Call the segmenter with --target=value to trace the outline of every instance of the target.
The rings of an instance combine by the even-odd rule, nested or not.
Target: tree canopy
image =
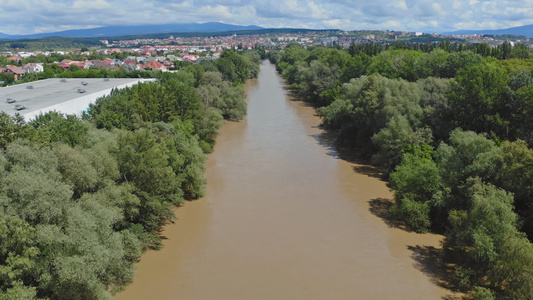
[[[229,82],[218,69],[206,71],[201,65],[182,70],[178,73],[161,75],[157,82],[144,83],[122,90],[113,90],[110,95],[98,99],[81,119],[55,112],[45,113],[28,122],[18,115],[12,116],[0,112],[0,299],[112,299],[112,295],[123,288],[134,276],[134,266],[145,249],[160,247],[159,227],[174,220],[173,208],[188,200],[197,199],[205,194],[204,171],[207,153],[213,149],[216,134],[224,119],[241,120],[246,112],[245,92],[242,83],[250,76],[257,76],[258,60],[254,54],[224,54],[232,68],[237,68],[240,75]]]
[[[471,50],[443,40],[437,44],[384,46],[375,43],[353,44],[346,51],[335,49],[306,49],[298,45],[290,45],[284,51],[271,53],[270,58],[292,89],[305,100],[315,104],[324,127],[338,132],[338,144],[351,147],[361,155],[382,167],[394,193],[394,203],[391,209],[392,215],[412,230],[419,232],[435,231],[446,234],[444,245],[447,258],[455,263],[461,286],[470,291],[475,299],[533,299],[533,245],[533,197],[533,121],[531,117],[533,93],[533,65],[527,47],[506,42],[494,48],[482,43]],[[344,53],[331,60],[327,60],[328,54],[337,51]]]

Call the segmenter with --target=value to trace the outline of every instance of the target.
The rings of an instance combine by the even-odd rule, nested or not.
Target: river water
[[[176,209],[178,221],[164,228],[164,248],[160,251],[148,251],[139,262],[135,281],[115,298],[119,300],[150,299],[217,300],[266,299],[441,299],[450,293],[436,284],[413,247],[420,249],[438,247],[442,236],[416,234],[389,227],[384,220],[370,212],[370,202],[393,198],[384,182],[372,175],[372,168],[340,159],[327,134],[317,127],[321,121],[314,113],[314,109],[289,97],[273,65],[263,61],[258,79],[249,81],[246,86],[248,95],[248,115],[246,120],[239,122],[227,122],[221,129],[214,152],[209,155],[206,174],[208,180],[206,197]]]

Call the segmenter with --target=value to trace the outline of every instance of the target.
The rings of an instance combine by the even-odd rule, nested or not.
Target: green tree
[[[515,201],[514,203],[515,211],[524,219],[521,228],[530,238],[533,237],[533,207],[532,203],[533,195],[533,150],[529,149],[525,142],[519,140],[514,142],[504,141],[501,148],[501,151],[496,154],[493,163],[496,170],[488,180],[500,188],[504,189],[513,193]]]
[[[198,127],[196,131],[199,138],[199,144],[205,153],[211,152],[214,146],[218,128],[222,125],[223,121],[223,117],[219,109],[213,107],[206,110],[205,109],[205,113],[199,121]]]
[[[36,288],[26,284],[32,276],[32,270],[36,267],[37,258],[41,252],[35,242],[35,230],[30,224],[19,218],[2,213],[0,216],[0,299],[12,300],[19,299],[36,299]]]
[[[164,222],[173,218],[173,214],[170,204],[179,204],[182,200],[183,192],[171,166],[169,164],[169,158],[166,154],[165,144],[157,143],[156,137],[148,130],[142,129],[135,132],[125,132],[119,134],[118,139],[117,148],[114,153],[117,160],[118,167],[123,178],[122,182],[128,182],[133,184],[135,188],[135,194],[141,201],[139,209],[139,215],[135,223],[142,224],[146,231],[151,232],[160,227]]]
[[[454,78],[459,70],[466,67],[476,65],[482,63],[482,58],[481,56],[470,51],[463,51],[461,52],[451,53],[446,59],[444,63],[440,72],[440,76],[446,78]]]
[[[378,54],[383,51],[383,46],[376,42],[372,42],[359,44],[352,42],[349,47],[348,50],[349,54],[353,56],[358,55],[363,53],[369,56],[374,56]]]
[[[309,66],[302,65],[297,68],[296,81],[295,87],[296,87],[301,95],[311,102],[313,102],[320,106],[328,105],[330,103],[321,97],[321,94],[326,91],[335,87],[341,74],[341,71],[337,65],[330,66],[318,60],[314,60],[310,62]]]
[[[340,81],[344,83],[349,82],[353,78],[358,78],[366,73],[367,66],[371,63],[371,57],[363,53],[361,54],[355,55],[350,59],[346,62],[341,74]]]
[[[429,126],[437,140],[446,140],[450,133],[455,127],[452,116],[454,112],[450,110],[449,101],[447,96],[451,90],[453,80],[442,78],[428,77],[415,82],[421,92],[420,105],[423,110],[423,123]]]
[[[415,67],[416,61],[424,54],[420,51],[408,50],[389,50],[380,53],[372,58],[372,63],[368,66],[367,71],[368,74],[377,73],[385,77],[393,79],[396,78],[402,78],[409,81],[413,81],[417,79],[417,75]]]
[[[512,116],[511,118],[513,126],[516,126],[516,133],[514,134],[514,138],[519,138],[524,140],[531,146],[533,146],[533,85],[527,85],[517,90],[511,104],[514,104],[512,108]]]
[[[493,54],[496,58],[505,60],[511,58],[512,45],[511,44],[509,41],[505,41],[497,47],[496,50]]]
[[[483,134],[477,134],[471,131],[464,131],[460,129],[455,129],[450,135],[449,144],[441,143],[436,151],[436,160],[442,171],[441,175],[446,185],[454,189],[465,184],[467,178],[484,174],[484,178],[490,178],[491,171],[486,168],[495,167],[490,161],[500,150],[494,141],[490,140]],[[460,205],[460,203],[452,206]]]
[[[206,157],[200,146],[196,137],[187,134],[179,130],[174,125],[161,122],[153,124],[152,130],[158,138],[158,140],[166,145],[166,154],[169,158],[169,165],[173,170],[177,180],[180,184],[181,190],[183,191],[185,199],[196,199],[205,195],[205,178],[203,174],[205,170]]]
[[[482,43],[475,46],[474,52],[484,57],[490,56],[491,54],[491,48],[489,44],[485,42]]]
[[[0,112],[0,149],[5,149],[9,143],[13,142],[19,138],[27,137],[26,130],[26,124],[23,117],[18,114],[13,117],[4,112]]]
[[[281,67],[288,65],[295,65],[297,61],[306,61],[310,54],[310,52],[302,47],[301,45],[297,44],[289,44],[284,50],[282,55],[278,60],[278,68]]]
[[[414,66],[415,70],[416,77],[421,79],[429,77],[441,77],[441,73],[443,73],[443,68],[447,60],[449,53],[439,48],[434,50],[429,53],[425,53],[416,61]]]
[[[525,69],[524,69],[510,76],[509,83],[510,88],[514,91],[526,86],[531,85],[533,84],[533,70]]]
[[[53,149],[57,156],[62,158],[58,160],[58,168],[65,182],[69,184],[74,193],[73,198],[79,198],[83,194],[87,192],[94,192],[99,182],[97,170],[93,167],[91,159],[85,155],[86,154],[79,149],[74,149],[64,144],[59,144]]]
[[[155,119],[151,120],[153,122],[161,121],[168,122],[178,118],[182,120],[197,120],[202,114],[203,107],[194,88],[184,84],[176,80],[172,80],[165,83],[163,87],[162,94],[158,95],[160,97],[164,97],[161,102],[159,114]]]
[[[527,45],[526,45],[522,43],[515,45],[512,49],[509,55],[509,58],[516,58],[527,59],[531,57],[531,52]]]
[[[450,108],[453,112],[454,118],[456,125],[468,130],[488,133],[493,132],[502,137],[507,137],[509,130],[509,112],[507,108],[508,96],[508,75],[504,70],[490,66],[474,65],[461,70],[457,73],[456,83],[452,83],[452,91],[449,97]]]
[[[418,147],[424,144],[430,144],[432,141],[432,134],[430,128],[413,128],[405,116],[401,115],[396,115],[391,118],[384,128],[382,128],[379,132],[372,136],[371,141],[377,149],[377,153],[371,159],[390,172],[401,162],[403,151],[409,147],[407,146],[414,147],[412,146]]]
[[[221,55],[217,62],[219,69],[223,75],[224,78],[232,82],[237,83],[244,83],[250,76],[248,65],[245,59],[241,56],[231,50],[224,50]]]
[[[37,137],[36,137],[41,145],[49,145],[56,142],[62,142],[72,146],[82,143],[88,130],[88,124],[79,121],[75,115],[64,115],[55,111],[53,112],[48,112],[37,116],[28,124],[37,129]]]
[[[432,152],[430,147],[427,145],[416,146],[414,153],[407,153],[403,155],[402,162],[390,176],[390,183],[395,192],[394,193],[396,202],[392,210],[396,217],[406,222],[410,229],[419,232],[423,232],[428,231],[432,223],[442,212],[442,206],[440,194],[444,188],[440,173],[439,167],[431,158]]]
[[[0,188],[10,199],[9,205],[21,214],[25,216],[25,220],[31,223],[53,223],[61,220],[64,207],[68,204],[68,200],[72,197],[73,192],[67,184],[63,182],[60,172],[58,170],[58,157],[48,148],[44,148],[40,149],[32,145],[28,145],[23,141],[17,141],[9,145],[5,152],[5,157],[9,164],[9,172],[6,173],[0,184]]]
[[[101,204],[89,197],[84,197],[77,203],[71,203],[64,211],[64,216],[60,223],[47,225],[43,224],[38,226],[36,233],[36,239],[47,255],[41,259],[39,269],[41,276],[41,294],[58,299],[110,299],[110,293],[115,291],[133,278],[133,267],[131,258],[138,259],[140,252],[140,245],[137,241],[136,257],[131,250],[131,239],[128,231],[120,232],[115,232],[112,225],[120,219],[119,210]]]
[[[132,129],[136,128],[135,121],[139,119],[136,114],[128,95],[131,91],[128,89],[121,90],[123,91],[113,90],[109,95],[96,100],[95,104],[90,104],[88,111],[87,118],[96,124],[98,128],[110,129],[115,128]]]
[[[445,247],[466,267],[461,272],[464,283],[488,287],[500,294],[502,298],[519,299],[527,299],[533,295],[533,249],[532,245],[516,230],[517,218],[512,206],[513,199],[512,195],[489,184],[483,184],[479,178],[472,178],[467,181],[468,193],[468,205],[466,210],[455,210],[450,213],[451,232],[444,241]]]
[[[240,120],[245,116],[246,112],[245,92],[243,86],[232,86],[228,81],[223,81],[220,73],[216,72],[205,72],[205,75],[196,91],[205,109],[212,107],[219,109],[225,119]]]

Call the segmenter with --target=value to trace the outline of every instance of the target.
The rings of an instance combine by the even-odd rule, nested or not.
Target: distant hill
[[[203,37],[226,36],[234,34],[241,35],[266,34],[302,34],[310,32],[340,32],[340,29],[313,29],[291,28],[263,28],[265,29],[242,30],[221,31],[215,32],[169,32],[154,34],[135,35],[116,37],[118,39],[142,39],[167,38],[171,34],[175,37]]]
[[[66,49],[100,46],[102,37],[96,37],[88,38],[78,37],[74,38],[70,37],[44,37],[46,38],[4,39],[0,39],[0,51],[13,51],[11,50],[24,51]],[[117,40],[136,39],[160,39],[167,38],[171,35],[175,37],[207,37],[237,35],[270,34],[300,34],[308,32],[341,32],[337,29],[328,29],[320,30],[287,28],[274,28],[272,29],[238,30],[211,32],[177,32],[122,36],[112,37]]]
[[[254,30],[264,29],[262,27],[254,26],[243,26],[227,24],[216,22],[209,23],[189,23],[173,24],[151,25],[119,26],[110,26],[88,29],[70,30],[57,32],[26,35],[9,35],[0,33],[0,39],[32,39],[50,37],[90,38],[107,38],[123,36],[168,33],[180,33],[203,32],[218,32],[231,31]]]
[[[499,35],[510,34],[520,36],[525,36],[528,38],[533,38],[533,25],[524,25],[526,26],[514,27],[505,29],[493,30],[463,30],[451,32],[442,33],[442,34],[455,35],[476,34],[480,34]]]

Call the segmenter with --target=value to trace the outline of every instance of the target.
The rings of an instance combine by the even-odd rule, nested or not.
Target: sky
[[[388,30],[419,31],[429,33],[436,33],[466,29],[500,29],[533,24],[533,0],[313,0],[309,1],[301,0],[0,0],[0,33],[13,35],[60,31],[72,29],[81,29],[117,25],[129,25],[218,22],[239,25],[253,25],[269,28],[289,27],[294,28],[357,30]]]

